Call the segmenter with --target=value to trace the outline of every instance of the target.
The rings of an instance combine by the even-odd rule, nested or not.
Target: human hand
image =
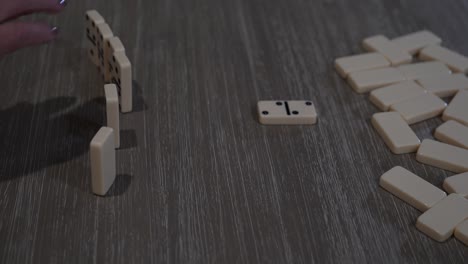
[[[39,12],[53,13],[57,13],[63,10],[68,0],[0,0],[0,57],[3,55],[28,46],[41,44],[52,40],[56,38],[58,31],[58,27],[52,27],[44,23],[32,22],[27,22],[11,21],[21,16]]]

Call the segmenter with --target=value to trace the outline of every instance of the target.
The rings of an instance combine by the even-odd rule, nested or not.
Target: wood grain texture
[[[414,228],[419,212],[378,187],[379,176],[399,164],[440,187],[450,173],[417,163],[414,155],[393,155],[370,125],[370,118],[377,110],[364,95],[355,94],[333,69],[334,58],[362,52],[360,45],[362,38],[379,33],[392,37],[427,28],[443,38],[445,46],[467,55],[468,5],[466,1],[323,0],[319,1],[291,0],[214,0],[96,1],[71,1],[65,13],[56,17],[35,17],[62,26],[61,40],[50,45],[24,50],[4,57],[0,62],[0,263],[462,263],[468,259],[468,248],[454,239],[444,243],[435,242]],[[92,196],[90,188],[89,142],[105,120],[102,82],[86,57],[83,16],[86,9],[98,9],[126,46],[128,56],[134,65],[137,111],[121,116],[122,149],[117,152],[117,180],[108,198]],[[269,127],[258,125],[255,110],[257,100],[307,99],[314,100],[320,120],[316,126]],[[412,126],[421,138],[431,138],[440,118]]]

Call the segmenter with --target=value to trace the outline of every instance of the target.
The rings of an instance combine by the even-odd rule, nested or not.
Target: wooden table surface
[[[467,55],[468,1],[463,1],[279,0],[215,0],[97,1],[71,1],[66,12],[56,17],[39,16],[34,18],[61,26],[61,39],[50,45],[28,49],[4,57],[0,62],[0,263],[417,263],[467,263],[468,248],[454,238],[443,244],[433,241],[414,227],[420,212],[378,187],[379,176],[394,166],[403,166],[438,186],[452,173],[418,163],[413,155],[393,155],[370,125],[370,118],[377,110],[364,95],[357,95],[333,70],[334,58],[363,52],[360,46],[361,39],[374,34],[383,34],[391,38],[423,29],[430,29],[444,40],[444,45]],[[124,43],[134,71],[136,111],[121,116],[122,148],[116,152],[118,177],[107,198],[100,198],[91,193],[89,142],[105,121],[102,80],[87,58],[84,30],[84,11],[97,8]],[[256,101],[272,99],[311,99],[319,112],[319,123],[314,126],[261,126],[256,119]],[[432,138],[432,131],[442,122],[438,118],[412,126],[421,138]]]

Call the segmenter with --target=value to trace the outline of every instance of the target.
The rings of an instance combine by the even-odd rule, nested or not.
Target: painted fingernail
[[[58,27],[53,27],[52,26],[51,31],[54,35],[58,35],[60,30],[59,29]]]
[[[59,0],[59,5],[66,6],[68,1],[66,0]]]

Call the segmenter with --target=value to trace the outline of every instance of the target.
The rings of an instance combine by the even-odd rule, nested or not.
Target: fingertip
[[[42,23],[16,22],[9,23],[0,25],[0,55],[8,53],[26,47],[46,43],[56,39],[59,31],[58,27],[52,27],[46,24]]]

